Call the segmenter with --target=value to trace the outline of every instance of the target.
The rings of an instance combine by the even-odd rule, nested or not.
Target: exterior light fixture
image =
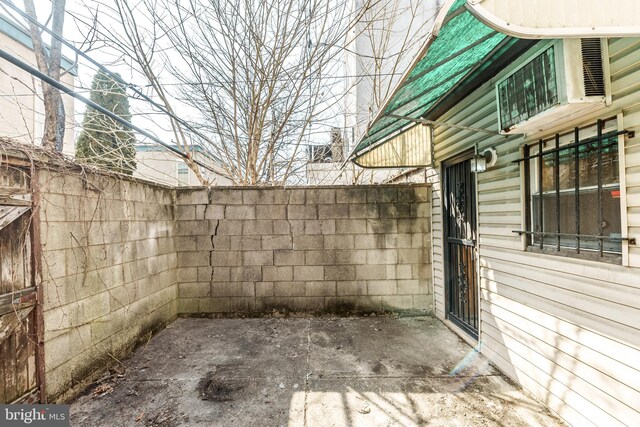
[[[488,167],[494,166],[497,161],[497,151],[493,148],[487,148],[482,154],[478,153],[471,158],[470,163],[471,172],[478,173],[486,171]]]
[[[474,173],[478,173],[486,171],[487,163],[485,158],[484,156],[480,154],[476,154],[471,158],[470,163],[471,172]]]

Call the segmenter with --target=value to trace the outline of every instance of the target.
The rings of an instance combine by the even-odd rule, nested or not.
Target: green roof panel
[[[411,121],[389,116],[393,115],[409,117],[416,119],[421,117],[473,72],[491,52],[498,48],[508,37],[493,30],[475,18],[464,6],[466,0],[457,0],[450,8],[437,35],[422,58],[406,76],[397,89],[393,96],[387,103],[384,109],[376,118],[354,151],[356,157],[362,154],[413,123]]]

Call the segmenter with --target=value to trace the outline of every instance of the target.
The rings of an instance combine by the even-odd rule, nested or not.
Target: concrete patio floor
[[[543,406],[527,397],[506,378],[437,320],[428,317],[418,318],[364,317],[359,318],[209,319],[178,319],[125,361],[117,373],[90,388],[71,405],[72,426],[411,426],[417,425],[476,426],[562,425]]]

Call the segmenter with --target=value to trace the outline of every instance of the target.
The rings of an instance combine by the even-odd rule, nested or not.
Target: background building
[[[430,0],[419,2],[408,0],[392,0],[387,2],[374,2],[364,15],[364,19],[356,25],[347,41],[347,48],[345,54],[346,95],[345,100],[345,139],[350,150],[354,144],[366,130],[368,125],[407,69],[428,36],[434,22],[434,18],[441,6],[441,0]],[[354,11],[363,7],[363,0],[353,0]]]
[[[133,176],[168,185],[181,186],[188,186],[201,185],[201,183],[195,174],[180,157],[159,145],[140,144],[136,146],[136,169]],[[234,184],[224,171],[213,159],[203,152],[202,147],[196,146],[192,151],[196,159],[216,170],[217,174],[204,169],[201,169],[204,176],[208,178],[212,185],[221,186]]]
[[[0,64],[0,136],[9,137],[20,142],[40,145],[43,134],[44,124],[44,105],[40,80],[18,67],[3,60]],[[3,49],[23,61],[36,67],[36,61],[31,37],[28,31],[18,26],[10,20],[0,15],[0,44]],[[67,96],[62,96],[66,114],[66,126],[63,149],[63,153],[74,156],[74,104],[73,99]],[[77,67],[75,63],[63,56],[61,62],[63,73],[60,81],[69,88],[74,88],[74,80],[77,75]]]
[[[366,130],[369,123],[387,98],[419,51],[429,33],[441,4],[441,0],[431,0],[420,2],[405,0],[393,0],[386,2],[368,2],[361,0],[352,0],[353,13],[365,7],[369,8],[360,22],[356,25],[347,38],[344,54],[345,89],[344,114],[344,130],[340,139],[340,148],[337,150],[336,138],[332,137],[331,147],[321,148],[314,147],[310,149],[309,162],[307,166],[307,183],[313,185],[346,185],[356,183],[378,183],[386,181],[398,172],[385,169],[367,170],[351,164],[341,169],[344,158]],[[332,155],[319,158],[310,152],[329,151]]]

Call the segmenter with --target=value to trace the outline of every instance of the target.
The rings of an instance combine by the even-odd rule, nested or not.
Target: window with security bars
[[[551,46],[497,85],[500,117],[500,124],[503,130],[508,131],[512,126],[525,121],[559,102],[554,46]]]
[[[610,119],[585,128],[577,128],[565,134],[558,134],[553,137],[525,147],[524,165],[526,180],[527,214],[528,222],[526,232],[529,245],[541,249],[572,250],[577,253],[586,252],[596,253],[601,257],[607,254],[620,254],[622,249],[619,171],[618,138],[625,131],[618,131],[616,119]]]

